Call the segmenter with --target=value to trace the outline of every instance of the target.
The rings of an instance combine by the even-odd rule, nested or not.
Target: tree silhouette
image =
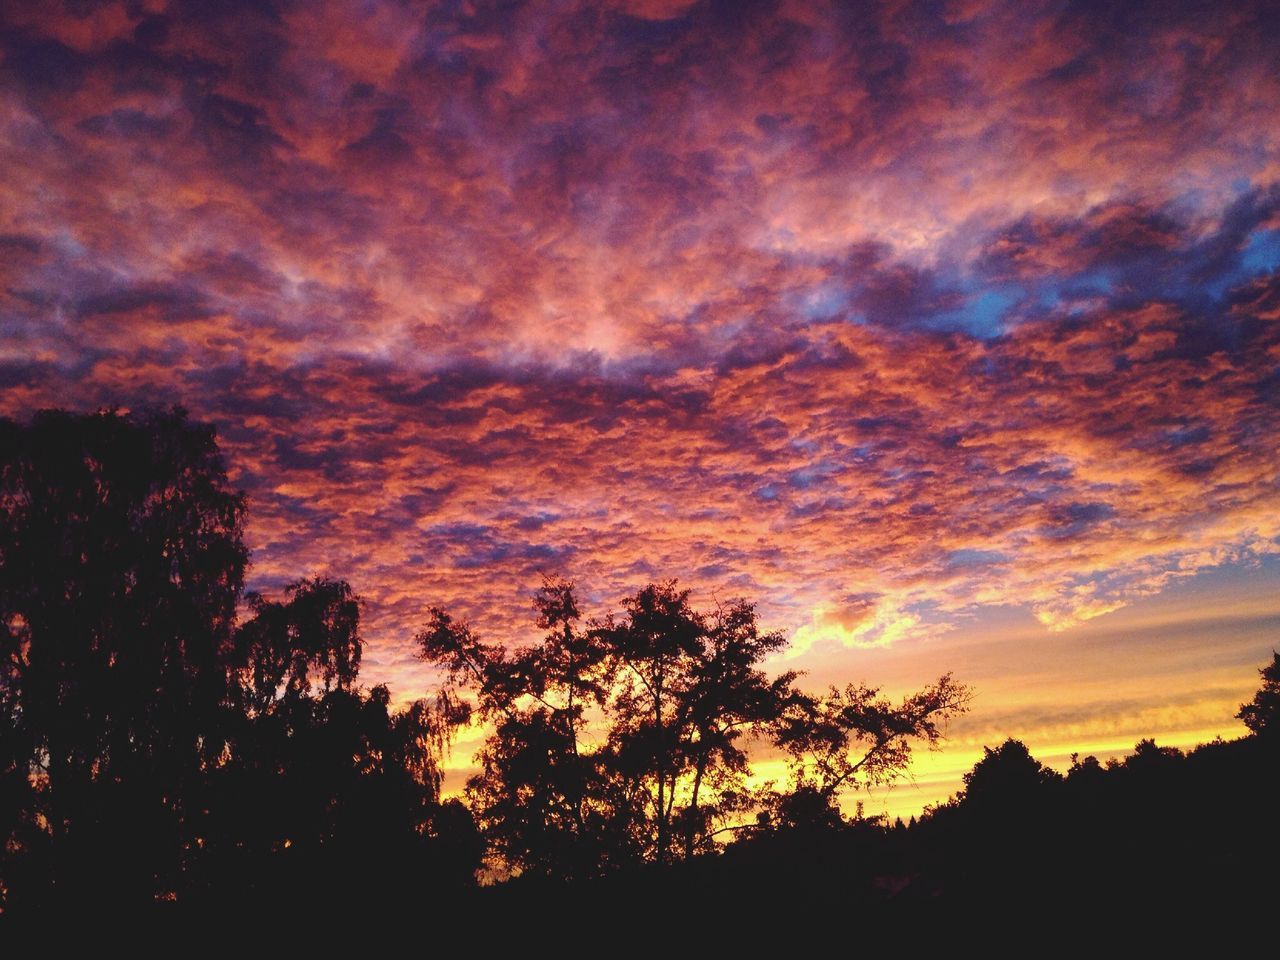
[[[463,723],[474,713],[494,728],[478,758],[482,770],[468,784],[469,798],[494,851],[515,871],[554,876],[587,876],[641,862],[664,864],[714,850],[722,833],[756,828],[749,814],[767,800],[775,807],[775,824],[817,804],[837,823],[839,792],[857,782],[887,782],[907,767],[913,740],[937,743],[943,721],[963,710],[969,693],[949,676],[896,704],[861,686],[812,697],[796,691],[794,671],[769,678],[761,664],[787,644],[782,633],[760,631],[753,605],[737,599],[700,613],[674,580],[651,584],[622,600],[622,610],[582,628],[571,584],[548,580],[535,604],[545,637],[510,654],[475,637],[469,629],[438,609],[417,639],[423,657],[444,670],[443,696]],[[792,793],[768,795],[748,788],[748,744],[752,735],[770,738],[792,757],[796,781]],[[583,725],[592,726],[592,747],[583,748]]]
[[[964,777],[964,790],[963,801],[968,805],[997,810],[1006,814],[1035,802],[1045,789],[1062,782],[1062,776],[1035,759],[1023,741],[1010,738],[994,749],[984,746],[984,755]]]
[[[281,699],[291,700],[310,695],[317,680],[325,691],[350,691],[357,677],[362,647],[358,634],[359,602],[347,582],[317,578],[293,583],[286,588],[286,602],[269,601],[255,592],[246,597],[253,616],[236,630],[232,665],[234,690],[252,714],[262,713]]]
[[[182,838],[203,767],[220,755],[219,712],[226,690],[219,659],[231,644],[247,553],[241,540],[244,498],[230,489],[212,428],[190,423],[181,410],[123,416],[111,411],[88,416],[43,411],[28,424],[0,420],[0,617],[3,635],[6,778],[33,783],[33,816],[47,824],[51,881],[66,893],[126,894],[168,887],[182,866]]]
[[[744,731],[759,727],[777,717],[796,675],[792,672],[770,681],[757,664],[787,643],[781,633],[760,633],[752,605],[740,600],[718,606],[710,615],[697,612],[689,604],[689,591],[677,589],[675,580],[648,586],[623,600],[623,614],[596,627],[618,667],[618,684],[610,704],[614,723],[609,737],[615,770],[643,799],[636,818],[639,840],[651,860],[668,862],[677,833],[686,858],[713,839],[715,826],[743,811],[748,758],[740,743]],[[708,787],[715,799],[708,802]]]
[[[582,627],[572,584],[549,579],[534,601],[543,640],[511,654],[481,641],[438,609],[417,639],[424,657],[446,671],[444,698],[457,704],[470,695],[480,718],[494,722],[494,730],[478,758],[482,771],[469,782],[468,791],[478,817],[498,854],[514,869],[547,875],[582,876],[643,861],[669,862],[677,839],[685,859],[712,842],[717,826],[741,807],[748,758],[739,741],[745,732],[776,717],[795,674],[769,680],[756,665],[786,642],[780,634],[759,632],[752,605],[739,601],[723,604],[708,616],[695,611],[674,581],[650,585],[624,600],[621,613]],[[592,748],[584,749],[581,731],[592,720],[597,731]]]
[[[797,672],[785,672],[770,680],[758,666],[769,655],[785,647],[787,640],[781,632],[760,633],[753,606],[740,599],[717,606],[707,626],[705,646],[691,668],[688,692],[682,704],[681,726],[684,730],[680,753],[694,770],[689,802],[682,810],[680,817],[686,860],[698,849],[704,850],[715,835],[715,826],[741,813],[746,796],[743,779],[748,771],[748,758],[741,742],[746,731],[765,728],[777,718],[792,695]],[[709,780],[717,801],[711,804],[703,803],[703,784]]]
[[[689,695],[691,666],[703,650],[705,628],[700,618],[688,607],[688,591],[679,591],[671,583],[647,587],[623,601],[625,612],[622,623],[610,623],[600,631],[607,637],[611,653],[623,668],[621,685],[612,702],[618,720],[610,736],[619,771],[649,794],[643,814],[652,825],[653,837],[650,855],[659,862],[667,861],[672,810],[682,766],[676,752],[681,733],[677,716],[682,701]]]
[[[775,799],[773,813],[782,823],[793,822],[800,812],[818,819],[830,819],[844,790],[893,782],[908,769],[914,743],[921,742],[933,747],[941,741],[946,721],[966,711],[972,692],[945,673],[939,680],[895,704],[876,688],[856,684],[830,688],[824,696],[792,695],[775,725],[775,742],[788,756],[792,774],[793,792]]]
[[[445,669],[445,680],[440,699],[455,726],[469,721],[474,710],[478,718],[495,726],[478,759],[482,770],[468,782],[468,794],[477,817],[496,853],[512,868],[531,874],[566,877],[591,876],[599,869],[608,842],[602,834],[616,816],[602,800],[599,757],[583,755],[579,740],[586,710],[604,704],[611,670],[598,637],[577,627],[580,619],[571,583],[548,579],[534,600],[538,626],[547,631],[540,641],[509,656],[502,648],[483,643],[466,627],[436,608],[417,640],[423,658]]]
[[[1273,653],[1273,662],[1258,671],[1262,679],[1262,685],[1250,702],[1242,705],[1236,715],[1255,736],[1271,738],[1280,732],[1280,653]]]
[[[283,602],[248,596],[249,620],[236,624],[248,554],[241,540],[245,498],[230,488],[213,430],[178,411],[77,415],[44,411],[25,424],[0,419],[0,714],[0,911],[10,905],[141,904],[158,899],[264,893],[304,897],[324,882],[329,893],[387,888],[363,874],[364,859],[376,854],[394,877],[414,876],[416,885],[465,881],[478,864],[475,831],[460,806],[441,806],[439,762],[447,720],[438,707],[421,702],[394,711],[388,689],[359,690],[359,600],[346,582],[317,578],[291,584]]]

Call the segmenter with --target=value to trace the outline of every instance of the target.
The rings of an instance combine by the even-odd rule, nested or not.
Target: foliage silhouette
[[[963,711],[969,692],[949,676],[895,705],[870,688],[853,686],[816,698],[798,691],[794,671],[769,678],[761,664],[787,644],[782,633],[760,631],[753,605],[741,599],[720,603],[711,612],[698,612],[674,580],[651,584],[623,599],[621,611],[583,625],[572,583],[546,581],[535,603],[544,638],[512,654],[478,640],[467,627],[437,608],[417,640],[423,658],[444,670],[443,701],[455,705],[455,722],[469,721],[471,709],[495,726],[478,759],[482,771],[468,783],[468,796],[495,854],[510,871],[548,877],[589,877],[644,864],[667,864],[715,851],[728,833],[775,829],[818,800],[824,817],[840,819],[837,802],[841,788],[889,781],[907,767],[912,740],[937,744],[944,720]],[[793,780],[788,792],[750,787],[747,747],[753,737],[770,742],[791,755]],[[592,746],[584,749],[584,732],[590,728]]]
[[[547,631],[542,642],[510,655],[501,647],[485,644],[441,610],[433,610],[427,627],[416,639],[424,658],[443,667],[446,677],[440,700],[455,726],[470,721],[473,705],[480,719],[494,724],[494,730],[479,758],[482,772],[469,781],[468,794],[477,817],[495,851],[511,866],[531,873],[572,878],[592,874],[602,841],[603,820],[609,813],[599,805],[599,764],[579,752],[579,737],[585,711],[604,702],[608,668],[596,637],[579,629],[576,604],[570,585],[549,580],[535,599],[539,626]],[[464,690],[474,695],[474,705],[463,697]]]
[[[56,411],[38,414],[29,425],[0,421],[0,618],[4,625],[3,704],[7,718],[5,764],[15,778],[30,777],[29,813],[46,828],[49,880],[73,895],[140,895],[154,884],[171,885],[182,865],[182,837],[197,800],[201,771],[221,754],[219,707],[228,691],[219,660],[231,644],[247,554],[241,540],[244,498],[229,489],[212,429],[189,423],[180,411],[124,417],[110,411],[84,418]]]
[[[227,896],[303,897],[323,881],[333,890],[357,888],[354,864],[374,854],[425,884],[473,876],[479,857],[477,838],[456,805],[441,806],[439,760],[445,725],[436,708],[421,702],[396,712],[386,689],[358,690],[359,600],[344,582],[312,578],[291,585],[283,602],[248,596],[249,620],[237,623],[248,556],[242,540],[245,498],[230,487],[213,430],[176,410],[126,414],[42,412],[26,424],[0,419],[0,671],[0,708],[5,720],[0,743],[0,909],[78,904],[121,905]]]
[[[806,693],[796,672],[765,672],[786,638],[760,629],[753,605],[738,599],[698,611],[674,579],[646,585],[601,619],[584,620],[573,584],[548,578],[533,600],[538,638],[513,648],[486,643],[438,608],[415,639],[422,657],[441,671],[439,696],[396,708],[387,687],[361,688],[360,599],[345,581],[317,577],[295,580],[277,598],[245,593],[244,496],[230,487],[213,430],[178,411],[41,413],[26,423],[0,421],[0,912],[178,905],[225,918],[264,908],[278,920],[331,901],[366,913],[465,903],[501,918],[566,902],[561,884],[571,881],[576,908],[635,912],[655,902],[732,910],[749,900],[781,913],[827,907],[891,926],[950,904],[961,916],[995,901],[1020,918],[1062,906],[1123,904],[1136,915],[1170,904],[1272,906],[1280,844],[1273,821],[1280,790],[1280,653],[1260,671],[1262,687],[1238,713],[1251,735],[1183,751],[1142,739],[1125,759],[1073,758],[1065,777],[1044,765],[1017,739],[986,749],[955,798],[904,826],[844,812],[850,792],[900,776],[918,744],[937,745],[946,721],[966,710],[970,691],[947,675],[896,702],[863,684]],[[474,721],[489,732],[463,802],[442,799],[442,757],[458,728]],[[789,782],[759,786],[751,779],[751,749],[768,749],[788,761]],[[518,877],[490,889],[474,887],[484,854]]]
[[[775,742],[789,757],[796,792],[809,796],[810,815],[826,819],[833,815],[840,792],[858,778],[870,785],[889,783],[909,767],[913,742],[920,741],[932,747],[941,741],[943,723],[965,711],[972,692],[945,673],[937,682],[895,704],[874,688],[851,684],[843,688],[832,687],[820,698],[801,694],[792,696],[775,724]],[[799,807],[792,801],[781,819],[794,819]],[[825,803],[826,812],[811,808]]]
[[[1280,653],[1273,653],[1273,660],[1269,665],[1259,670],[1262,680],[1262,685],[1250,702],[1242,705],[1237,716],[1254,735],[1273,738],[1280,733]]]
[[[1052,788],[1062,781],[1062,776],[1036,760],[1023,742],[1010,738],[995,749],[984,747],[984,755],[964,777],[964,799],[967,804],[994,808],[1007,812],[1022,805],[1047,788]]]

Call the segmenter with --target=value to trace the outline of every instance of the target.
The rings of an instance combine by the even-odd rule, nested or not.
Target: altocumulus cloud
[[[800,643],[874,644],[942,629],[980,604],[1023,603],[1054,630],[1106,612],[1209,565],[1276,552],[1280,281],[1280,84],[1274,62],[1280,22],[1264,4],[813,3],[156,3],[7,3],[0,33],[0,376],[5,414],[69,404],[180,402],[218,423],[238,478],[254,498],[250,532],[259,587],[315,570],[349,577],[370,602],[371,670],[412,683],[404,645],[429,603],[446,603],[504,637],[524,628],[527,592],[542,569],[572,574],[609,603],[647,577],[680,574],[693,586],[762,598],[767,620],[795,629]]]

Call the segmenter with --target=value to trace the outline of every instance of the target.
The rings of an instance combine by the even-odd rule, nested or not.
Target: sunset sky
[[[1244,732],[1233,715],[1280,641],[1280,17],[1276,3],[807,2],[202,2],[6,2],[0,30],[0,413],[177,403],[216,425],[236,484],[249,492],[250,587],[271,592],[304,575],[346,577],[366,600],[364,682],[387,682],[400,701],[426,694],[434,680],[411,646],[429,605],[442,605],[492,639],[533,637],[530,599],[545,572],[575,579],[594,614],[651,580],[678,577],[701,605],[741,595],[794,643],[773,669],[804,669],[809,686],[860,680],[905,693],[951,670],[977,694],[944,751],[916,767],[916,784],[872,796],[868,811],[912,812],[951,793],[983,747],[1015,735],[1058,767],[1076,750],[1114,756],[1143,736],[1183,746]]]

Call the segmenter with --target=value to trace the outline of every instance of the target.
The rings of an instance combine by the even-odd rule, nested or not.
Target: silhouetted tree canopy
[[[1280,732],[1280,653],[1273,653],[1273,660],[1269,665],[1259,670],[1262,680],[1262,685],[1251,701],[1241,706],[1237,716],[1253,734],[1270,738]]]
[[[28,424],[0,419],[0,708],[4,721],[0,751],[0,909],[14,903],[134,903],[239,890],[291,896],[323,876],[352,880],[334,866],[372,855],[415,860],[417,877],[473,875],[479,853],[473,827],[469,843],[456,807],[441,807],[439,759],[446,727],[435,707],[422,702],[394,711],[386,687],[363,692],[356,686],[360,661],[359,600],[345,582],[316,578],[291,584],[283,601],[248,595],[249,620],[237,623],[248,556],[242,537],[245,497],[230,488],[213,429],[175,411],[37,414]],[[436,842],[444,822],[451,824],[448,842]]]
[[[212,428],[190,423],[181,411],[138,415],[41,413],[27,425],[0,420],[0,620],[4,625],[3,702],[8,719],[6,766],[31,780],[28,802],[47,828],[48,870],[64,885],[98,876],[118,893],[172,883],[181,864],[184,827],[203,769],[223,751],[220,706],[228,692],[221,660],[231,647],[247,555],[242,542],[243,496],[229,489]]]
[[[318,578],[297,582],[286,588],[286,602],[269,601],[255,592],[245,597],[253,617],[236,630],[232,664],[236,688],[252,711],[263,711],[280,698],[293,699],[310,695],[317,680],[325,693],[350,690],[357,677],[362,647],[358,634],[359,604],[348,583]]]
[[[984,755],[964,777],[964,801],[969,804],[1007,808],[1034,801],[1037,793],[1062,781],[1061,775],[1037,761],[1022,741],[1010,738],[995,749],[984,747]]]
[[[639,864],[684,860],[717,849],[717,838],[736,831],[769,829],[791,822],[816,799],[824,817],[841,820],[837,802],[841,788],[889,781],[907,767],[911,741],[938,742],[943,721],[963,710],[969,693],[948,676],[896,705],[866,687],[851,687],[814,698],[796,690],[797,673],[767,676],[761,664],[787,644],[782,633],[760,631],[753,605],[743,600],[721,603],[708,613],[696,610],[674,580],[652,584],[623,599],[620,611],[583,626],[572,584],[549,579],[534,603],[544,638],[513,653],[484,643],[438,608],[417,640],[423,656],[444,669],[446,703],[473,703],[477,715],[495,727],[477,759],[482,769],[467,785],[474,811],[495,852],[510,870],[548,876],[590,876]],[[793,783],[789,792],[750,786],[747,744],[753,737],[781,748],[792,758]],[[470,708],[458,706],[455,719],[465,723]]]
[[[843,790],[860,782],[870,785],[889,783],[909,766],[913,742],[934,746],[942,739],[942,724],[966,710],[971,691],[945,673],[939,680],[895,704],[873,687],[851,684],[843,688],[832,687],[822,696],[792,695],[775,723],[775,743],[787,753],[796,787],[832,806]]]

